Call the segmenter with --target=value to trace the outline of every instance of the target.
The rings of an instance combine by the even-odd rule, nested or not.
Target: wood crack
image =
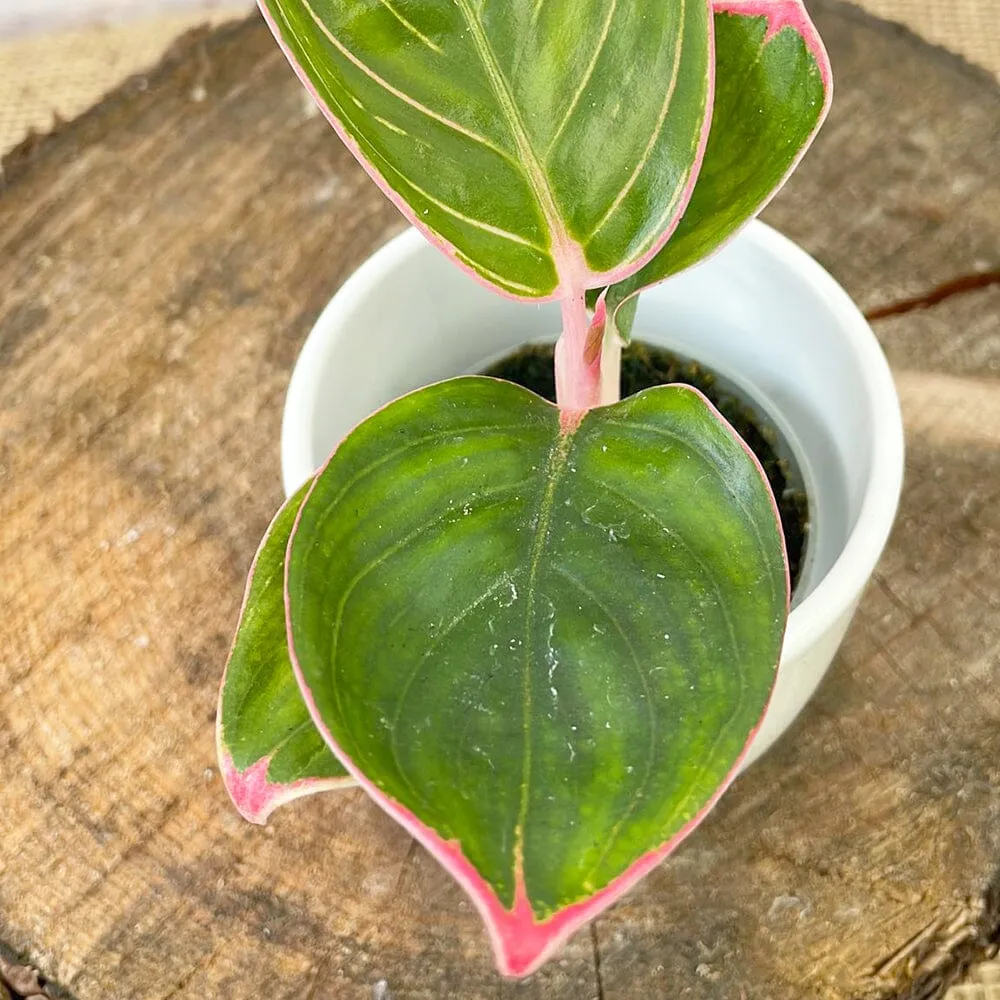
[[[597,921],[593,920],[589,926],[590,939],[592,944],[596,986],[596,1000],[605,1000],[599,943],[597,932]]]
[[[172,1000],[185,994],[191,981],[209,965],[216,957],[219,953],[219,948],[214,948],[204,957],[179,980],[176,985],[162,1000]]]
[[[935,287],[923,294],[907,298],[868,310],[864,316],[871,322],[919,310],[927,309],[954,297],[1000,284],[1000,268],[989,271],[979,272],[954,278]]]

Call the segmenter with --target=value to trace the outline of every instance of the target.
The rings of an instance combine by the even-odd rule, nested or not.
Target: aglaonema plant
[[[258,552],[220,698],[218,750],[228,790],[241,814],[260,823],[285,800],[355,782],[435,856],[470,895],[487,925],[500,972],[524,976],[667,856],[701,820],[732,780],[769,701],[788,612],[788,572],[776,506],[757,460],[703,396],[684,386],[660,386],[619,402],[618,363],[640,291],[710,255],[761,209],[792,170],[824,118],[831,94],[830,65],[800,0],[263,0],[262,9],[288,59],[346,144],[405,216],[471,276],[511,298],[560,301],[564,323],[555,350],[556,406],[513,384],[482,377],[460,377],[409,393],[362,422],[277,515]]]

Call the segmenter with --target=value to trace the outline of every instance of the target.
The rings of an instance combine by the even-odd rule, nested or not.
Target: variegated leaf
[[[627,339],[634,312],[636,293],[698,262],[718,249],[763,208],[783,184],[809,146],[826,115],[832,96],[832,80],[828,56],[801,0],[716,0],[714,7],[716,65],[714,105],[709,143],[693,195],[677,229],[656,256],[637,272],[607,290],[605,305],[618,333]]]
[[[317,478],[288,547],[287,588],[292,659],[314,718],[347,768],[382,807],[422,841],[468,891],[488,925],[501,972],[523,976],[665,857],[702,818],[732,778],[764,710],[775,675],[788,606],[787,570],[774,501],[757,461],[702,396],[687,387],[662,385],[610,406],[572,415],[507,382],[473,377],[449,380],[405,396],[376,413],[344,440]]]
[[[264,537],[252,565],[237,632],[221,686],[217,719],[217,746],[219,763],[225,785],[239,812],[251,822],[264,823],[272,811],[280,805],[309,794],[355,784],[327,746],[311,720],[293,674],[286,634],[284,594],[285,551],[292,528],[310,483],[305,484],[278,512]]]
[[[408,218],[482,280],[512,296],[532,298],[582,296],[584,289],[622,280],[655,254],[685,209],[708,135],[711,103],[711,21],[709,0],[637,4],[628,0],[261,0],[262,9],[294,67],[350,148]]]

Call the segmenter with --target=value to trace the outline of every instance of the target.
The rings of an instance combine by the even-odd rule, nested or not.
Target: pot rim
[[[782,660],[801,656],[842,615],[852,611],[886,544],[896,513],[902,488],[904,459],[904,437],[900,405],[887,360],[870,325],[845,290],[810,255],[791,240],[759,220],[752,220],[737,237],[778,261],[787,272],[818,291],[859,363],[862,389],[872,408],[871,453],[865,486],[856,520],[831,567],[790,614]],[[281,464],[285,490],[290,496],[312,469],[310,420],[323,386],[324,362],[333,343],[343,334],[339,316],[350,314],[356,304],[371,294],[373,287],[416,254],[432,248],[418,231],[409,227],[379,248],[354,271],[330,300],[309,333],[293,370],[285,401],[281,434]]]
[[[796,627],[788,629],[783,657],[796,657],[818,639],[834,619],[853,610],[883,551],[893,525],[902,489],[904,465],[904,433],[900,404],[887,359],[869,323],[848,294],[824,268],[793,241],[756,219],[747,229],[745,235],[820,292],[851,349],[860,362],[861,384],[871,407],[872,419],[870,430],[872,446],[864,491],[856,519],[833,565],[792,613]]]

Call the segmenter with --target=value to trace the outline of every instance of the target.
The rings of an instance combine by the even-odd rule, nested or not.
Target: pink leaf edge
[[[483,286],[505,297],[520,301],[542,302],[551,301],[558,297],[558,290],[546,297],[520,296],[489,281],[458,256],[457,248],[427,226],[399,194],[394,191],[379,171],[363,153],[359,145],[328,106],[320,95],[295,55],[282,38],[280,30],[267,6],[267,0],[256,0],[263,18],[297,77],[327,121],[333,128],[340,139],[371,179],[408,222],[412,225],[432,244],[452,260],[462,270]]]
[[[225,742],[223,720],[223,702],[230,663],[240,634],[237,629],[231,644],[219,689],[216,714],[216,747],[217,757],[225,788],[238,812],[248,821],[260,825],[265,824],[271,813],[280,806],[307,795],[355,786],[356,782],[348,777],[325,779],[305,779],[285,785],[270,782],[266,776],[273,754],[258,761],[242,772],[237,769]],[[287,499],[272,518],[253,557],[244,590],[238,621],[242,622],[248,606],[258,563],[276,523],[288,502]]]
[[[785,185],[808,151],[829,113],[833,96],[833,82],[832,69],[827,51],[817,30],[801,0],[713,0],[712,9],[714,14],[725,13],[749,17],[765,17],[769,23],[762,44],[767,46],[782,29],[790,28],[799,34],[816,61],[824,91],[824,103],[812,132],[790,164],[783,176],[757,208],[753,215],[739,226],[705,257],[694,263],[701,263],[719,253],[741,233],[745,227],[765,209]],[[611,322],[625,302],[651,287],[674,276],[669,275],[633,291],[615,306]],[[664,240],[659,249],[666,245]]]
[[[798,33],[816,61],[824,91],[824,102],[812,132],[790,164],[783,177],[762,203],[755,214],[759,214],[783,187],[809,149],[828,115],[832,103],[834,86],[831,63],[823,42],[802,0],[715,0],[713,7],[715,13],[729,13],[742,16],[767,18],[768,25],[763,41],[765,47],[783,30],[788,27]],[[744,227],[740,227],[721,245],[725,245]]]
[[[464,855],[458,842],[446,840],[413,813],[379,789],[341,748],[322,717],[297,657],[292,630],[288,580],[290,559],[285,556],[285,598],[288,647],[293,670],[312,719],[327,745],[364,792],[387,814],[415,838],[457,882],[471,900],[487,928],[498,972],[508,978],[523,978],[536,971],[562,947],[574,933],[623,896],[673,852],[706,817],[739,774],[739,770],[767,714],[774,682],[760,718],[723,781],[702,809],[665,843],[641,856],[627,870],[589,898],[566,906],[547,920],[537,921],[530,906],[519,859],[516,864],[515,901],[508,911]],[[766,484],[766,475],[756,455],[700,390],[681,384],[673,386],[698,395],[749,456]],[[575,432],[587,412],[560,411],[560,427],[563,434]],[[316,476],[303,502],[289,537],[289,554],[304,511],[322,472]],[[786,612],[791,598],[790,575],[787,552],[782,544],[785,582]],[[777,501],[767,488],[776,522],[781,524]]]
[[[422,844],[463,889],[478,911],[487,929],[498,972],[505,977],[520,978],[535,972],[559,950],[575,932],[620,898],[671,854],[704,819],[733,781],[759,727],[752,731],[743,750],[726,779],[709,801],[686,825],[664,844],[646,853],[607,886],[584,901],[569,905],[547,920],[537,921],[530,906],[522,874],[518,870],[514,906],[510,911],[505,909],[489,886],[466,858],[457,842],[445,840],[406,808],[386,795],[365,776],[338,744],[321,720],[311,695],[305,694],[316,724],[330,747],[359,785],[379,807]],[[297,672],[304,692],[308,692],[298,667]]]
[[[235,807],[243,818],[254,824],[264,825],[273,811],[283,805],[309,795],[353,787],[357,784],[353,778],[307,778],[288,784],[277,784],[269,781],[267,775],[271,757],[261,759],[242,772],[237,769],[230,754],[221,745],[218,749],[219,765],[225,787]]]
[[[705,113],[693,161],[685,186],[682,191],[671,219],[650,249],[634,260],[611,271],[594,275],[595,280],[587,284],[586,288],[596,288],[619,283],[643,268],[665,247],[679,225],[692,198],[708,147],[715,102],[715,33],[713,16],[715,8],[712,0],[707,0],[708,16],[708,64],[711,69],[708,77]]]
[[[825,107],[816,128],[822,123],[832,97],[832,72],[828,55],[817,30],[801,0],[714,0],[713,9],[715,13],[730,13],[742,16],[766,18],[769,24],[762,44],[767,45],[785,27],[793,28],[803,39],[807,47],[816,59],[827,96]]]

